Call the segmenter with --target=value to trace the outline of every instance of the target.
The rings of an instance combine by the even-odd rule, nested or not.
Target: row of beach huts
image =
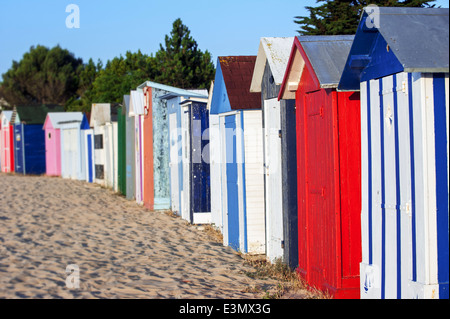
[[[56,176],[97,183],[115,190],[151,210],[171,210],[192,224],[212,224],[223,234],[223,244],[243,253],[264,254],[273,262],[280,260],[300,273],[309,285],[328,292],[336,298],[400,299],[405,298],[449,298],[449,143],[449,9],[425,8],[366,8],[355,36],[301,36],[289,38],[263,37],[256,56],[230,56],[218,58],[215,78],[210,90],[185,90],[148,81],[130,91],[121,104],[93,104],[89,119],[84,113],[65,113],[56,106],[20,107],[1,113],[1,171]]]

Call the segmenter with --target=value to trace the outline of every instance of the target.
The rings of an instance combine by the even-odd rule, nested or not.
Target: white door
[[[179,168],[178,164],[181,159],[179,159],[179,131],[177,125],[177,113],[172,113],[169,115],[170,137],[170,161],[169,165],[171,182],[171,203],[173,212],[180,212],[179,199],[179,194],[180,190],[179,185]]]
[[[223,225],[222,219],[221,186],[221,151],[220,153],[221,145],[220,141],[219,120],[219,115],[210,115],[210,124],[209,133],[210,139],[209,143],[210,155],[210,174],[211,196],[211,208],[212,222],[221,232]]]
[[[189,127],[190,121],[189,110],[187,107],[183,107],[181,116],[182,128],[182,152],[183,174],[183,184],[181,205],[182,218],[190,222],[191,222],[190,210],[190,175],[191,171],[190,166],[190,131]]]
[[[118,192],[118,123],[113,121],[112,126],[112,131],[113,137],[112,135],[113,153],[113,164],[112,162],[113,168],[113,187],[114,191]]]
[[[138,115],[136,116],[135,117],[135,160],[136,172],[135,170],[136,177],[135,182],[136,182],[135,186],[136,192],[136,201],[138,204],[142,204],[142,188],[143,190],[142,183],[142,177],[141,154],[141,123],[140,116]]]
[[[226,156],[226,133],[225,122],[226,116],[219,116],[219,137],[220,141],[219,145],[220,149],[220,173],[221,179],[220,183],[221,191],[219,201],[217,204],[220,205],[222,219],[222,223],[223,245],[228,246],[229,239],[228,232],[228,205],[227,176],[227,172],[226,168],[227,164]]]
[[[75,139],[76,135],[73,129],[63,129],[61,131],[63,142],[62,166],[62,177],[69,179],[76,179],[78,171],[77,170],[77,163],[75,158],[77,151],[77,140]]]
[[[266,220],[266,233],[267,231],[266,242],[267,256],[272,262],[276,258],[282,258],[283,254],[282,244],[283,234],[282,180],[281,171],[281,140],[279,133],[281,129],[280,110],[280,104],[276,99],[264,100],[264,148],[265,170]]]
[[[109,123],[105,125],[105,135],[104,133],[105,141],[105,178],[106,186],[112,188],[113,186],[113,148],[112,129],[112,125]]]
[[[244,141],[245,177],[245,193],[247,228],[247,244],[249,253],[262,254],[266,252],[265,206],[264,193],[264,151],[263,147],[262,110],[249,110],[243,112]]]

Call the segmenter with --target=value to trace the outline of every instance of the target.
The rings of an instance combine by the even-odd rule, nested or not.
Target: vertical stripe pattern
[[[435,75],[416,73],[400,73],[395,75],[361,83],[362,100],[361,119],[363,137],[361,150],[363,170],[362,185],[362,239],[363,257],[361,265],[361,298],[399,299],[404,298],[448,298],[449,264],[449,230],[448,113],[448,74]]]
[[[380,126],[380,140],[381,150],[380,154],[381,156],[380,160],[381,166],[381,299],[385,299],[386,271],[385,263],[386,255],[386,226],[385,221],[386,217],[385,214],[386,210],[385,203],[386,199],[385,188],[385,153],[384,124],[384,110],[383,87],[383,79],[379,79],[379,84],[380,108],[379,112],[380,116],[379,122]]]
[[[449,227],[448,182],[448,166],[447,149],[448,145],[447,136],[447,125],[445,87],[445,76],[441,74],[434,75],[433,82],[434,109],[435,129],[436,185],[436,196],[437,214],[436,219],[437,225],[438,275],[438,281],[440,284],[440,296],[444,298],[449,298],[448,288],[449,274],[449,235],[448,231]]]

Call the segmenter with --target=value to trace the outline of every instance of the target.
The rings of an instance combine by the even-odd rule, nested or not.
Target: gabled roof
[[[230,105],[232,110],[253,109],[261,109],[261,95],[258,93],[250,93],[250,87],[251,83],[256,61],[256,56],[229,56],[227,57],[219,57],[219,61]]]
[[[174,87],[154,82],[150,81],[146,81],[136,89],[141,90],[145,87],[150,87],[168,92],[168,94],[162,96],[161,98],[164,99],[169,99],[173,97],[180,96],[182,96],[186,98],[208,98],[208,95],[207,90],[188,90]]]
[[[43,129],[44,129],[48,128],[50,124],[54,129],[60,129],[65,126],[66,126],[70,123],[78,123],[78,126],[80,126],[84,120],[85,116],[83,113],[79,112],[57,112],[55,113],[48,113],[44,124]]]
[[[30,125],[35,125],[44,124],[46,117],[48,113],[57,112],[64,112],[64,107],[59,105],[52,105],[48,104],[46,105],[24,105],[16,106],[14,110],[15,114],[15,123],[22,123]]]
[[[128,116],[130,107],[130,95],[124,95],[122,113],[122,115],[124,115]]]
[[[272,73],[276,85],[281,85],[283,80],[290,54],[294,39],[294,37],[265,37],[261,38],[259,48],[252,79],[250,90],[252,92],[261,92],[261,85],[266,65],[268,63]]]
[[[111,105],[108,103],[102,103],[100,104],[92,104],[91,113],[90,125],[91,127],[95,127],[103,125],[107,123],[111,122]]]
[[[130,101],[129,116],[133,116],[142,115],[144,114],[144,95],[142,90],[138,91],[133,89],[130,93]]]
[[[214,92],[214,81],[211,81],[211,82],[208,99],[207,105],[207,109],[210,110],[211,108],[213,92]]]
[[[2,111],[1,115],[0,113],[0,118],[3,117],[5,117],[7,121],[7,122],[11,122],[13,114],[13,111]]]
[[[337,88],[344,66],[354,38],[352,35],[335,35],[331,36],[299,36],[294,39],[294,43],[282,85],[280,90],[279,99],[294,99],[296,91],[300,82],[303,72],[307,68],[317,80],[317,89],[333,88]]]
[[[419,72],[434,73],[449,72],[449,9],[433,8],[380,8],[373,12],[373,8],[365,8],[350,52],[347,59],[342,77],[340,81],[339,90],[359,90],[360,82],[368,79],[381,77],[400,72]]]

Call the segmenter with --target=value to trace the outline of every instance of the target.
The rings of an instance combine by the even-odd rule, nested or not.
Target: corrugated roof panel
[[[349,53],[354,39],[354,35],[338,35],[336,36],[299,36],[298,39],[302,46],[314,70],[322,88],[333,88],[338,86]]]
[[[13,111],[2,111],[2,114],[1,112],[0,116],[4,116],[8,122],[11,122],[13,114]]]
[[[147,86],[172,93],[171,95],[174,96],[182,96],[187,98],[191,97],[204,98],[208,98],[208,94],[206,90],[205,91],[201,90],[192,90],[182,89],[162,84],[150,81],[146,81],[138,87],[138,89],[142,89]]]
[[[76,122],[81,123],[83,119],[83,113],[79,112],[58,112],[56,113],[48,113],[47,116],[47,120],[51,120],[50,121],[54,129],[61,129],[65,124],[67,127],[67,123],[74,122]]]
[[[260,39],[260,44],[254,70],[251,86],[251,92],[261,92],[261,84],[267,60],[268,62],[276,85],[281,85],[283,80],[293,43],[294,37],[265,37]]]
[[[219,61],[221,68],[228,96],[232,110],[247,109],[261,109],[261,97],[259,93],[250,93],[250,87],[251,83],[256,60],[256,56],[230,56],[226,57],[219,57]]]
[[[380,12],[379,31],[391,48],[406,72],[448,72],[449,68],[449,9],[433,8],[379,8]]]
[[[391,8],[381,7],[372,12],[373,8],[365,8],[350,52],[345,65],[345,69],[340,80],[339,90],[359,90],[361,80],[381,77],[400,72],[445,73],[449,72],[449,9],[445,8]],[[383,42],[384,47],[390,56],[381,57],[377,44]],[[388,63],[395,63],[395,67],[389,67]]]

